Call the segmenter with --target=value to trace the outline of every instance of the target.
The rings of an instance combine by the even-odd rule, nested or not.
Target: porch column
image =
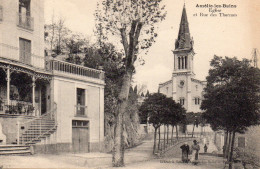
[[[10,83],[11,77],[10,79],[11,72],[10,74],[10,69],[8,66],[6,73],[7,71],[6,77],[7,75],[6,79],[7,83],[7,105],[10,105]]]
[[[35,77],[33,74],[32,79],[32,102],[34,109],[35,107]],[[34,110],[35,113],[38,111]]]

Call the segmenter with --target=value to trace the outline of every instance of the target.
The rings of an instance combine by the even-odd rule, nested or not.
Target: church
[[[206,84],[206,81],[202,81],[195,78],[195,75],[193,62],[195,57],[195,53],[193,47],[194,43],[193,39],[190,34],[189,26],[187,16],[185,5],[184,5],[182,13],[181,19],[178,36],[175,42],[175,49],[173,50],[174,62],[174,67],[171,79],[163,83],[159,84],[159,92],[166,95],[168,97],[172,97],[175,101],[179,103],[185,108],[187,112],[195,112],[193,113],[201,112],[200,108],[201,102],[203,95],[203,89]]]

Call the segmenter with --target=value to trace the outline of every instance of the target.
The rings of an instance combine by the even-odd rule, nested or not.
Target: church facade
[[[172,97],[175,101],[179,103],[185,108],[187,112],[195,112],[193,113],[201,112],[200,107],[203,95],[203,89],[207,82],[196,79],[195,75],[193,62],[195,57],[195,53],[193,47],[194,42],[192,36],[191,38],[189,27],[186,10],[185,5],[182,12],[181,19],[178,36],[175,42],[175,49],[173,50],[174,62],[174,67],[171,79],[163,83],[159,84],[159,92],[166,95],[168,97]]]

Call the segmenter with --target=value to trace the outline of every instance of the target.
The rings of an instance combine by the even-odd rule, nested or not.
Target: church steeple
[[[174,73],[182,72],[186,71],[187,72],[192,72],[193,74],[193,57],[195,53],[194,54],[193,45],[193,40],[190,35],[189,25],[188,22],[186,10],[185,5],[185,3],[182,12],[182,14],[180,23],[178,36],[175,42],[175,48],[173,52],[174,54]]]
[[[182,10],[182,15],[179,29],[178,38],[176,40],[175,44],[175,48],[174,52],[183,51],[191,51],[193,47],[193,41],[191,37],[190,36],[189,26],[187,16],[185,5],[184,3],[183,12]]]

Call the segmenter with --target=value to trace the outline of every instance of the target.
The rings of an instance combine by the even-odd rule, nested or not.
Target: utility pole
[[[258,68],[258,56],[259,52],[257,48],[254,48],[252,52],[252,58],[253,66],[256,68]]]

